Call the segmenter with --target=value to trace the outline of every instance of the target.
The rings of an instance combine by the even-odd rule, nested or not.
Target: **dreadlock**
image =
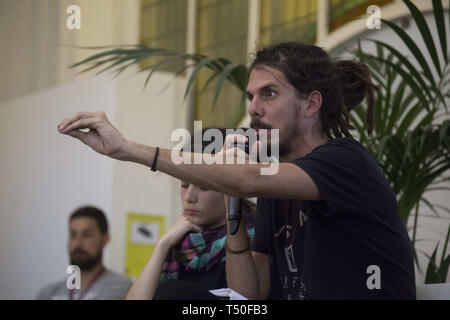
[[[368,96],[368,106],[366,118],[368,125],[368,134],[372,133],[374,126],[374,91],[378,89],[371,81],[370,71],[367,65],[347,60],[333,62],[325,51],[317,46],[293,42],[287,42],[270,46],[258,51],[250,67],[250,71],[261,66],[273,67],[281,71],[289,82],[296,89],[299,96],[304,97],[314,90],[320,91],[322,98],[322,104],[319,115],[322,132],[331,138],[333,133],[334,137],[351,136],[349,130],[354,129],[350,122],[349,112],[357,106]]]

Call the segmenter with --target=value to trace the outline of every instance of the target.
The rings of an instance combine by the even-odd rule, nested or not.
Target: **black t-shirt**
[[[400,217],[395,196],[377,163],[365,148],[353,138],[338,138],[316,148],[304,157],[292,162],[308,174],[316,184],[324,200],[320,201],[307,201],[283,199],[258,199],[256,219],[255,236],[252,250],[270,255],[271,280],[272,288],[269,298],[276,299],[415,299],[415,281],[412,249],[406,229]]]

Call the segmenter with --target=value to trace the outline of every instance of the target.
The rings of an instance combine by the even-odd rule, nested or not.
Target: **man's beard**
[[[86,252],[80,249],[75,249],[74,251],[70,253],[70,261],[72,265],[77,265],[80,269],[82,271],[89,271],[99,264],[102,260],[102,253],[101,249],[100,251],[97,255],[93,256],[91,256]]]
[[[282,133],[280,129],[280,137],[278,145],[279,157],[281,158],[290,152],[291,148],[290,144],[292,140],[299,135],[298,124],[298,112],[296,111],[295,115],[292,119],[283,133],[284,137],[282,137]],[[252,119],[250,125],[251,128],[256,129],[265,129],[269,130],[273,127],[264,123],[257,119]],[[267,144],[267,149],[268,151],[272,150],[272,147],[270,139],[268,139]]]

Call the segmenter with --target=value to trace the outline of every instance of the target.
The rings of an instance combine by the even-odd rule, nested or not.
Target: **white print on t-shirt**
[[[301,209],[299,212],[299,222],[301,227],[303,227],[304,223],[306,222],[308,217],[307,216]]]
[[[303,275],[301,278],[298,276],[293,276],[289,275],[287,276],[281,277],[280,280],[281,285],[284,290],[284,292],[291,292],[289,293],[285,293],[283,299],[290,300],[304,300],[306,296],[305,297],[306,291],[306,286],[303,281]]]
[[[297,272],[298,270],[296,265],[295,260],[294,254],[292,248],[293,246],[291,245],[289,246],[284,248],[285,255],[288,267],[290,272]]]
[[[288,245],[290,246],[284,247],[284,251],[287,264],[290,272],[297,272],[297,267],[295,262],[295,258],[293,250],[293,246],[292,244]],[[286,231],[286,241],[287,239],[288,241],[291,236],[291,234],[292,226],[288,225],[284,226],[282,226],[279,231],[275,233],[275,237],[278,238],[283,234],[283,231]]]
[[[284,225],[286,226],[282,226],[275,234],[275,237],[277,238],[284,232],[282,231],[286,231],[286,240],[288,240],[290,238],[291,234],[292,226],[288,225]]]
[[[298,269],[295,262],[295,258],[294,254],[293,245],[294,240],[290,239],[293,233],[294,235],[296,231],[291,225],[284,225],[275,233],[275,237],[278,238],[285,232],[286,241],[292,244],[284,247],[284,251],[287,265],[289,269],[289,271],[294,273],[298,271]],[[301,210],[299,210],[299,224],[293,224],[298,226],[303,227],[307,220],[307,215]]]
[[[278,238],[283,232],[284,230],[286,233],[286,240],[289,240],[291,236],[293,231],[295,232],[294,228],[290,225],[284,225],[275,233],[275,237]],[[301,210],[299,212],[299,223],[300,227],[303,227],[305,224],[308,218],[306,214]]]
[[[280,228],[274,235],[282,246],[284,253],[287,267],[290,273],[280,278],[280,282],[284,292],[283,299],[292,300],[300,299],[301,300],[305,299],[306,295],[306,286],[303,281],[303,280],[299,275],[300,271],[297,266],[293,247],[295,242],[296,232],[301,230],[297,228],[304,228],[308,219],[308,218],[304,211],[300,209],[297,215],[292,216],[290,223],[282,226]]]

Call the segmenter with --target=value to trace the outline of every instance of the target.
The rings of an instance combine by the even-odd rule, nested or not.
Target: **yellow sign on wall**
[[[126,274],[135,278],[139,275],[150,257],[159,238],[164,234],[165,220],[165,216],[131,213],[127,213],[127,237],[125,269]]]

